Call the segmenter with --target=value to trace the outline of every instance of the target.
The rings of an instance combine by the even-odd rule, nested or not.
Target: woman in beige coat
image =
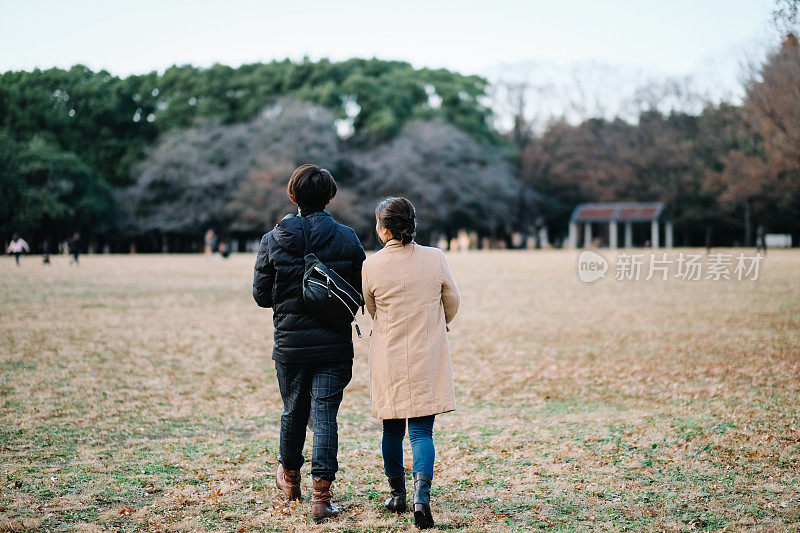
[[[448,324],[456,314],[460,301],[459,292],[443,252],[437,248],[421,246],[413,241],[416,225],[414,207],[406,198],[392,198],[383,200],[376,209],[376,230],[384,248],[367,259],[362,267],[362,284],[366,306],[374,320],[369,358],[370,374],[371,409],[373,416],[383,420],[382,450],[385,470],[392,493],[384,505],[390,511],[403,512],[407,509],[402,444],[407,424],[413,453],[414,503],[415,524],[421,528],[434,527],[430,509],[430,490],[435,453],[432,437],[434,415],[455,410],[455,400],[451,359],[446,332]]]

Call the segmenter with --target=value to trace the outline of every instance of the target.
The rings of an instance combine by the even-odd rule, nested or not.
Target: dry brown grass
[[[442,529],[472,531],[527,529],[642,530],[734,529],[788,530],[800,528],[800,252],[771,250],[756,282],[578,282],[574,252],[479,252],[448,255],[463,294],[463,309],[450,329],[459,409],[437,419],[434,514]],[[311,530],[308,501],[283,505],[273,484],[281,403],[270,358],[271,314],[256,307],[249,294],[253,256],[241,255],[225,261],[196,256],[86,256],[78,269],[59,256],[48,268],[31,256],[17,269],[9,259],[0,262],[0,458],[0,531],[34,529],[92,531]],[[340,474],[333,488],[343,515],[317,531],[413,530],[408,516],[387,515],[378,508],[386,489],[381,467],[379,423],[368,416],[367,339],[356,340],[355,371],[341,410]]]

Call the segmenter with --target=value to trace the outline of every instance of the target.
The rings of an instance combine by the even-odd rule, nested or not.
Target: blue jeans
[[[280,444],[280,462],[287,470],[300,470],[304,460],[302,453],[306,435],[306,428],[312,411],[313,442],[311,475],[333,482],[338,468],[337,456],[338,448],[338,426],[336,420],[344,389],[352,378],[352,360],[343,363],[298,365],[281,363],[275,360],[276,373],[284,407],[281,419]]]
[[[435,415],[407,419],[408,431],[412,449],[413,459],[412,475],[416,475],[419,471],[425,473],[432,478],[435,456],[435,451],[432,436],[434,420]],[[403,451],[402,445],[406,430],[406,419],[385,419],[383,423],[382,452],[386,477],[404,476]]]

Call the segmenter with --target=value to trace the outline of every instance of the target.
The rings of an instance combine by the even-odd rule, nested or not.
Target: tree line
[[[562,121],[551,123],[542,135],[525,137],[519,145],[520,178],[540,193],[539,209],[547,219],[564,228],[572,208],[578,203],[588,201],[657,200],[665,202],[674,221],[677,243],[689,245],[703,244],[706,233],[714,234],[714,243],[753,246],[757,226],[762,226],[768,231],[791,233],[795,243],[800,235],[800,66],[800,51],[796,37],[790,33],[779,49],[769,55],[759,71],[746,83],[744,103],[738,107],[727,103],[706,106],[700,114],[674,113],[667,115],[648,109],[643,110],[636,125],[620,120],[590,119],[574,127]]]
[[[677,245],[699,245],[711,231],[717,244],[752,244],[756,225],[800,237],[800,129],[800,52],[792,35],[766,61],[747,86],[743,105],[709,105],[699,115],[643,109],[638,121],[590,119],[576,125],[554,119],[541,133],[534,133],[521,114],[510,133],[492,129],[486,80],[445,70],[417,69],[405,62],[355,59],[344,61],[278,61],[230,67],[218,64],[207,69],[185,66],[124,78],[82,67],[0,73],[0,238],[23,232],[33,244],[61,240],[78,231],[121,252],[135,241],[141,250],[190,250],[210,226],[226,237],[247,239],[264,232],[292,207],[285,196],[285,183],[293,167],[312,160],[332,170],[341,188],[330,210],[355,228],[367,243],[374,243],[372,209],[381,196],[404,193],[419,206],[420,238],[451,237],[462,228],[509,242],[513,232],[531,233],[544,224],[555,239],[565,234],[569,214],[577,203],[587,201],[664,200],[675,223]]]

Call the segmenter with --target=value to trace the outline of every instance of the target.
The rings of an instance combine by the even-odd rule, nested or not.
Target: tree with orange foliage
[[[757,76],[748,83],[743,110],[744,125],[755,138],[757,149],[748,153],[738,150],[728,153],[722,173],[709,173],[709,182],[719,191],[721,203],[738,204],[743,206],[746,245],[753,245],[753,216],[765,222],[770,229],[797,232],[800,215],[800,122],[800,48],[795,34],[788,34],[780,49],[768,57]]]

